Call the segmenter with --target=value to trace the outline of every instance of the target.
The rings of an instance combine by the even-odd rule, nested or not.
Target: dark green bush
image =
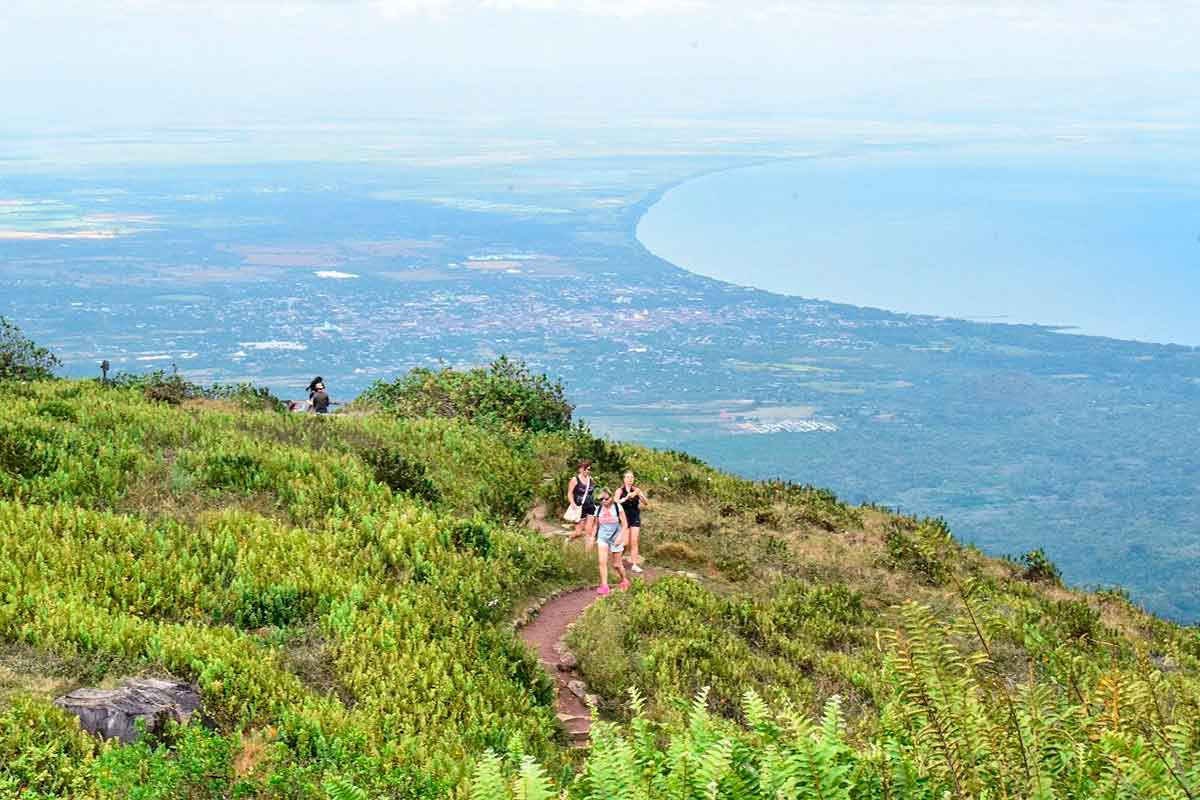
[[[20,328],[4,317],[0,315],[0,381],[35,381],[53,378],[53,372],[60,364],[59,359],[47,349],[37,345],[21,333]]]
[[[514,520],[523,518],[532,501],[533,493],[531,488],[503,478],[498,478],[485,485],[480,494],[481,506],[480,510],[487,511],[496,518],[502,520]]]
[[[1031,621],[1053,631],[1064,639],[1097,641],[1102,631],[1099,612],[1092,609],[1086,602],[1079,600],[1058,600],[1042,603],[1038,613],[1038,619]]]
[[[450,532],[451,544],[458,549],[469,549],[481,556],[486,557],[490,555],[492,550],[492,544],[491,527],[485,522],[479,519],[462,520],[455,523]]]
[[[862,642],[864,638],[863,627],[867,621],[867,615],[863,607],[861,594],[852,590],[842,582],[809,587],[797,582],[787,582],[780,587],[765,611],[771,622],[780,632],[790,636],[803,636],[826,648],[831,648]]]
[[[121,389],[137,389],[142,391],[146,399],[178,406],[186,400],[203,399],[232,401],[247,410],[261,410],[282,411],[286,409],[286,404],[266,387],[259,387],[249,383],[223,384],[215,383],[208,387],[189,381],[174,372],[168,373],[160,369],[146,374],[120,373],[109,379],[108,385]]]
[[[363,452],[362,459],[373,469],[376,480],[388,486],[394,491],[406,494],[433,503],[441,501],[441,495],[436,486],[427,475],[428,471],[426,466],[417,460],[407,457],[398,451],[387,447],[379,447]]]
[[[593,477],[598,484],[615,484],[619,482],[628,464],[626,455],[619,445],[591,434],[586,428],[577,427],[574,434],[574,453],[571,466],[573,476],[575,464],[584,459],[591,461]]]
[[[564,388],[560,382],[553,382],[545,375],[533,375],[525,364],[502,356],[488,367],[459,371],[447,368],[437,371],[419,368],[390,383],[378,381],[359,397],[360,402],[403,417],[440,417],[463,418],[480,423],[510,426],[529,433],[570,430],[573,406],[566,401]]]
[[[274,584],[259,588],[243,588],[234,611],[234,623],[245,630],[271,626],[278,627],[285,627],[303,619],[311,610],[311,603],[304,602],[300,592],[295,586]]]
[[[34,412],[39,416],[59,421],[74,422],[78,420],[78,414],[72,405],[62,400],[48,400],[39,404]]]
[[[210,387],[198,389],[198,395],[207,399],[220,399],[232,401],[247,410],[265,410],[281,412],[286,410],[287,404],[266,387],[256,386],[250,383],[243,382],[235,384],[214,384]]]
[[[929,585],[941,585],[948,576],[948,570],[939,556],[935,541],[923,536],[920,528],[914,523],[906,519],[902,521],[894,519],[888,522],[885,538],[888,566],[895,569],[902,569],[920,578]]]
[[[0,424],[0,470],[26,479],[30,479],[53,471],[61,461],[63,437],[57,430],[19,423]]]
[[[171,405],[179,405],[185,400],[200,397],[202,392],[199,386],[186,380],[174,372],[168,373],[162,370],[157,370],[146,374],[118,373],[108,380],[108,385],[120,389],[136,389],[141,391],[146,399],[155,402],[161,402]]]
[[[1022,554],[1017,562],[1023,567],[1021,578],[1028,581],[1050,583],[1056,585],[1061,585],[1061,573],[1059,569],[1047,556],[1042,547]]]
[[[256,491],[263,487],[266,481],[260,462],[253,456],[243,453],[216,453],[206,457],[201,469],[201,482],[209,488],[226,489],[248,492]]]

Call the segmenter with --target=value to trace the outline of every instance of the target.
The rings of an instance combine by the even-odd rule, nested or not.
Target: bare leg
[[[631,564],[636,565],[640,564],[642,560],[639,551],[640,527],[629,527],[629,543],[629,559]]]
[[[626,581],[627,577],[621,553],[612,553],[612,565],[617,574],[622,582]],[[601,548],[607,549],[602,544]]]
[[[585,548],[589,553],[595,545],[596,535],[596,518],[590,517],[585,520],[585,535],[586,533]]]
[[[588,524],[588,521],[585,517],[575,524],[574,532],[571,534],[570,539],[573,540],[577,539],[584,535],[585,530]]]
[[[600,587],[608,587],[608,573],[609,549],[606,544],[600,543],[598,550],[598,562],[600,577]]]

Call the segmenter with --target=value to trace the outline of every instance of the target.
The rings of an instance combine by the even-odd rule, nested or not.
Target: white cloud
[[[368,0],[367,5],[386,19],[397,19],[413,16],[426,16],[438,19],[448,16],[452,10],[457,10],[455,6],[462,5],[454,0]]]
[[[468,16],[482,12],[536,12],[580,15],[584,16],[630,18],[654,14],[690,14],[711,9],[714,4],[709,0],[366,0],[366,5],[389,20],[420,16],[441,19]],[[756,0],[748,0],[751,5]]]
[[[1200,39],[1200,4],[1157,0],[743,0],[206,0],[0,0],[0,93],[22,118],[39,123],[117,118],[222,123],[235,119],[320,118],[430,110],[482,113],[508,112],[749,111],[918,115],[942,111],[1046,111],[1068,117],[1086,106],[1092,118],[1114,118],[1135,109],[1182,114],[1195,107],[1196,41]]]

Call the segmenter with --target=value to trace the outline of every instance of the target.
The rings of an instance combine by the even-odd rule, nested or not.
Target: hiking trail
[[[520,637],[537,655],[540,663],[556,687],[556,708],[558,719],[567,732],[572,747],[587,747],[591,724],[591,710],[587,704],[588,693],[574,657],[566,647],[565,638],[571,625],[594,603],[604,599],[596,596],[595,585],[568,590],[551,597],[542,605],[533,619],[520,630]],[[540,505],[531,510],[526,520],[528,526],[546,536],[568,537],[573,526],[561,526],[546,520],[546,507]],[[647,565],[641,575],[631,574],[631,580],[653,582],[665,572]],[[614,595],[621,591],[614,586]]]

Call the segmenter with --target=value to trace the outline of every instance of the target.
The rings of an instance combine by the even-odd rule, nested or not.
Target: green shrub
[[[68,403],[62,400],[49,400],[39,403],[35,410],[36,415],[46,418],[66,422],[74,422],[78,420],[78,415],[74,408]]]
[[[461,418],[485,424],[513,426],[517,430],[532,432],[563,431],[570,429],[573,408],[566,400],[562,383],[552,381],[545,375],[533,375],[525,364],[502,356],[486,368],[457,371],[448,368],[438,371],[419,368],[390,383],[377,382],[359,397],[363,405],[374,406],[401,417],[439,417]]]
[[[1082,600],[1055,600],[1042,605],[1039,616],[1043,626],[1052,630],[1059,635],[1069,640],[1086,640],[1095,641],[1099,639],[1102,629],[1100,622],[1100,614]]]
[[[196,384],[186,380],[174,372],[169,374],[161,369],[146,374],[118,373],[108,380],[108,385],[117,389],[135,389],[141,392],[145,399],[152,402],[159,402],[176,406],[187,400],[202,396],[201,388]]]
[[[1120,586],[1103,586],[1094,589],[1094,594],[1103,601],[1132,606],[1134,602],[1127,588]]]
[[[11,381],[39,381],[53,378],[53,373],[60,365],[59,359],[47,349],[37,345],[22,334],[20,328],[3,316],[0,316],[0,382]]]
[[[98,742],[80,729],[74,717],[43,700],[30,697],[17,697],[6,706],[0,705],[0,796],[25,798],[71,796],[88,786],[90,761],[100,749]]]
[[[208,456],[203,462],[200,475],[203,484],[209,488],[226,489],[247,492],[253,492],[265,487],[266,479],[261,462],[252,455],[245,453],[218,452]]]
[[[110,749],[97,760],[94,769],[99,787],[112,795],[132,800],[173,800],[180,797],[189,800],[224,800],[229,797],[248,796],[253,787],[247,782],[238,782],[232,761],[239,748],[238,737],[222,735],[194,726],[171,726],[156,743],[147,736],[135,743]]]
[[[1042,547],[1025,553],[1019,558],[1018,562],[1023,568],[1021,579],[1033,582],[1043,582],[1061,586],[1061,573],[1059,569],[1047,556]]]
[[[888,521],[885,536],[885,543],[888,566],[895,569],[903,569],[929,585],[936,586],[943,584],[949,578],[949,569],[945,561],[944,551],[954,543],[943,520],[939,519],[927,519],[918,521],[908,517],[896,517]]]
[[[246,411],[264,410],[269,411],[284,411],[287,405],[266,387],[261,387],[245,382],[233,384],[223,384],[215,383],[207,387],[185,379],[176,372],[168,373],[162,370],[146,373],[118,373],[108,380],[107,386],[117,389],[134,389],[140,391],[147,400],[172,405],[179,405],[188,400],[202,399],[231,401]]]
[[[58,431],[48,427],[17,422],[8,423],[0,422],[0,471],[22,478],[29,479],[52,472],[57,468],[64,454],[63,449],[64,436]]]
[[[456,521],[451,529],[451,541],[454,547],[460,549],[468,549],[485,558],[492,554],[492,528],[485,522],[477,518],[472,520]]]
[[[289,585],[271,584],[260,589],[243,588],[234,610],[234,623],[245,630],[271,626],[285,627],[301,620],[312,610],[312,604],[302,602],[301,592],[294,586]]]
[[[245,382],[234,384],[215,384],[206,388],[193,390],[206,399],[218,399],[232,401],[244,410],[251,411],[260,410],[282,412],[286,410],[287,404],[266,387],[261,387]]]
[[[428,478],[426,466],[417,460],[406,457],[403,453],[389,447],[380,447],[366,451],[363,455],[363,460],[373,469],[376,480],[388,486],[394,491],[404,493],[431,503],[440,501],[441,495],[434,483]]]
[[[865,642],[864,628],[868,621],[868,616],[864,609],[861,594],[840,583],[810,587],[795,581],[786,581],[779,586],[769,604],[761,612],[778,635],[803,636],[827,649]]]

